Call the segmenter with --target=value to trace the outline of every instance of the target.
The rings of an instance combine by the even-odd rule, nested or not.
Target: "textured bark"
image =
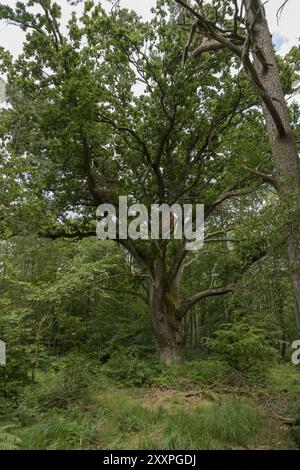
[[[177,275],[169,289],[166,290],[166,272],[164,264],[161,260],[157,260],[155,264],[155,278],[153,284],[150,285],[149,294],[149,306],[151,314],[152,323],[158,347],[161,363],[168,365],[181,360],[181,351],[182,339],[180,329],[180,320],[178,316],[180,278],[180,274]]]
[[[297,324],[300,326],[300,231],[299,227],[300,215],[300,160],[296,141],[291,126],[278,67],[276,61],[271,36],[261,0],[245,0],[246,12],[246,23],[251,35],[252,49],[254,60],[254,68],[260,83],[275,107],[277,116],[273,111],[264,92],[260,91],[262,105],[269,141],[271,145],[273,158],[279,179],[279,194],[289,215],[286,225],[286,234],[288,246],[288,252],[295,298]],[[278,124],[278,116],[281,122]]]
[[[253,170],[256,174],[274,186],[277,190],[286,214],[283,218],[288,249],[288,255],[295,299],[296,324],[300,327],[300,162],[296,139],[292,130],[282,84],[270,33],[262,0],[243,0],[243,8],[246,14],[243,19],[239,14],[239,8],[237,3],[234,18],[236,25],[240,22],[247,26],[247,38],[237,35],[237,29],[232,30],[232,37],[225,36],[216,25],[206,19],[204,12],[193,8],[184,0],[174,0],[185,8],[196,18],[198,26],[206,36],[200,45],[193,53],[197,57],[203,53],[212,52],[224,48],[228,48],[243,61],[244,68],[259,94],[265,120],[268,137],[277,174],[275,178]]]
[[[168,302],[161,298],[160,294],[153,291],[149,304],[151,313],[153,327],[158,347],[161,362],[166,365],[181,361],[181,350],[182,340],[180,330],[180,323],[176,317],[173,309],[169,307]]]
[[[172,283],[169,282],[170,276],[170,270],[168,270],[164,259],[159,258],[154,262],[153,269],[153,274],[148,282],[148,303],[151,315],[152,323],[161,362],[166,365],[181,361],[182,345],[181,323],[191,308],[199,302],[206,298],[224,295],[232,292],[234,288],[234,282],[223,288],[211,288],[197,293],[183,299],[180,298],[180,287],[183,268],[182,262],[178,267],[175,277],[172,276]]]

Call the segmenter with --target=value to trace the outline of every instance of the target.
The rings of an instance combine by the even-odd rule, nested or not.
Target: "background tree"
[[[273,185],[277,190],[283,206],[283,211],[286,215],[283,222],[285,226],[284,233],[288,248],[288,254],[295,297],[295,309],[298,326],[300,325],[300,240],[299,230],[300,164],[298,147],[284,93],[284,82],[281,77],[263,5],[262,0],[245,0],[240,4],[236,1],[221,2],[217,0],[213,1],[208,5],[203,1],[192,3],[176,0],[177,3],[187,10],[192,17],[193,21],[188,47],[194,42],[196,30],[200,32],[202,39],[196,39],[197,45],[194,49],[193,56],[198,59],[204,53],[228,49],[243,67],[260,98],[267,133],[271,149],[276,175],[271,175],[255,168],[248,170],[256,174],[260,174],[261,178]]]

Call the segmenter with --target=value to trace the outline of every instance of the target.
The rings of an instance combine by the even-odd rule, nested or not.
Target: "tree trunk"
[[[166,286],[164,274],[165,272],[160,261],[155,264],[155,279],[154,284],[150,286],[149,295],[149,306],[151,314],[153,328],[157,343],[161,362],[166,365],[176,362],[180,362],[181,358],[181,352],[182,338],[180,328],[180,320],[178,315],[179,299],[179,291],[180,275],[177,276],[170,289],[166,291],[165,286]]]
[[[298,240],[290,241],[289,244],[289,259],[291,267],[292,273],[292,278],[294,293],[295,300],[295,304],[296,320],[298,328],[300,328],[300,255],[299,238]]]
[[[160,357],[161,362],[166,365],[181,361],[181,348],[182,340],[180,330],[180,322],[176,317],[176,312],[170,305],[169,301],[161,297],[160,292],[155,292],[154,289],[150,297],[149,303],[151,314],[152,322]]]
[[[260,83],[271,101],[271,107],[264,92],[260,92],[267,133],[271,146],[274,164],[279,178],[279,186],[278,191],[287,214],[286,229],[286,235],[288,247],[288,253],[291,270],[295,300],[296,320],[300,328],[300,213],[300,162],[296,139],[292,130],[279,71],[276,60],[272,39],[261,0],[246,0],[245,4],[246,10],[246,21],[248,29],[251,33],[252,49],[254,60],[254,67]],[[248,70],[252,78],[254,73]],[[272,112],[272,104],[276,110]]]

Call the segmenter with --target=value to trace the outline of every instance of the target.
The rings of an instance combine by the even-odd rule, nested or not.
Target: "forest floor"
[[[39,376],[39,385],[29,386],[13,416],[5,424],[14,424],[19,448],[26,449],[248,449],[296,449],[300,447],[300,430],[297,419],[300,413],[300,372],[290,365],[279,365],[269,371],[267,380],[254,384],[232,384],[216,383],[194,384],[188,379],[182,377],[176,385],[154,384],[141,387],[121,387],[111,381],[95,384],[81,392],[73,394],[68,390],[53,384],[53,375],[49,386],[49,374],[44,373]]]

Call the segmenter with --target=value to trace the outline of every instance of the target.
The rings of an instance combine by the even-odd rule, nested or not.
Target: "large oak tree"
[[[190,59],[182,66],[182,54],[186,41],[186,33],[177,22],[177,12],[166,2],[159,2],[151,23],[142,22],[134,13],[116,8],[109,14],[91,1],[86,1],[84,13],[79,21],[74,13],[68,24],[67,34],[62,34],[59,6],[49,0],[30,0],[26,5],[20,2],[15,10],[0,4],[0,17],[26,30],[27,34],[23,52],[15,61],[5,51],[1,52],[1,66],[7,75],[9,108],[2,110],[2,142],[3,164],[13,172],[9,182],[14,188],[11,200],[15,217],[10,218],[10,234],[34,231],[53,239],[95,236],[95,213],[97,206],[103,203],[118,205],[118,197],[127,194],[131,203],[144,203],[149,209],[151,204],[205,203],[206,243],[225,244],[228,269],[225,284],[218,285],[209,278],[205,289],[182,296],[181,279],[193,256],[186,251],[186,240],[123,240],[117,234],[116,240],[136,262],[134,274],[143,283],[162,362],[167,363],[180,359],[180,322],[196,303],[206,298],[231,292],[240,274],[264,253],[263,248],[242,256],[235,249],[236,235],[234,201],[245,198],[245,205],[250,202],[247,196],[262,185],[260,175],[249,173],[248,167],[256,167],[264,158],[268,163],[268,150],[264,139],[260,113],[253,106],[258,101],[246,78],[234,72],[235,61],[230,51],[218,57],[207,55],[199,64]],[[32,13],[31,6],[38,4],[40,13]],[[16,175],[11,167],[21,166]]]

